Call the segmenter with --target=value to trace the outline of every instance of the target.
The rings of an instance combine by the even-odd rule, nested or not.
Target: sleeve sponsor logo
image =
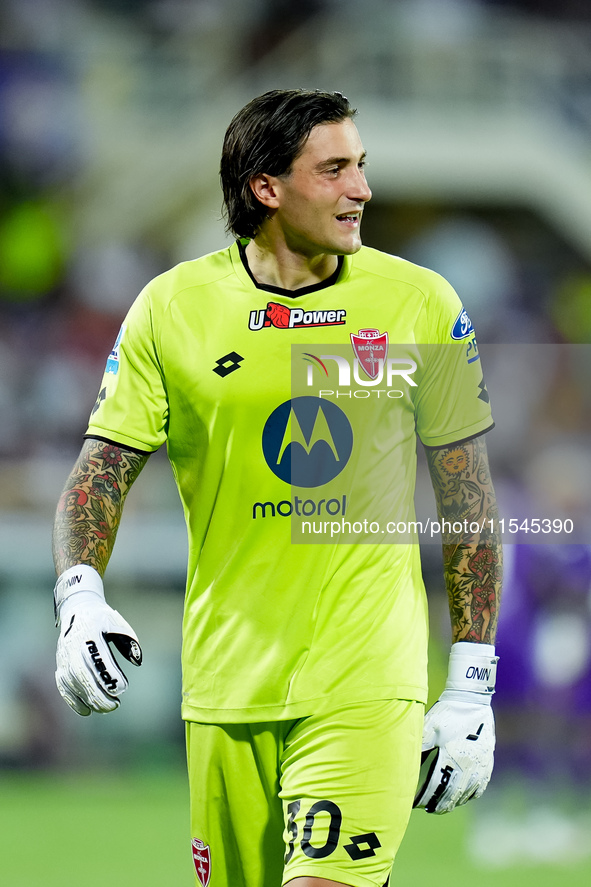
[[[480,360],[480,356],[474,328],[469,316],[463,307],[451,330],[451,338],[456,341],[464,340],[468,340],[466,344],[466,359],[469,364]]]
[[[462,307],[462,309],[453,326],[451,332],[452,339],[457,340],[463,339],[474,333],[474,328],[465,308]]]
[[[120,345],[124,335],[125,329],[125,325],[122,325],[112,350],[107,361],[105,373],[117,374],[119,370],[120,354]]]
[[[274,302],[268,302],[266,309],[254,310],[250,312],[248,327],[253,332],[264,328],[273,327],[277,329],[293,329],[341,325],[345,324],[346,311],[342,309],[337,309],[313,311],[305,311],[300,308],[293,308]]]
[[[466,355],[467,363],[469,364],[479,360],[480,356],[479,352],[478,345],[475,334],[473,332],[466,345]]]

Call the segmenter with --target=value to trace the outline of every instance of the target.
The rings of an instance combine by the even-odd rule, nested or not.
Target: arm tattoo
[[[482,436],[464,443],[427,451],[427,458],[436,500],[439,519],[442,525],[444,572],[449,601],[453,642],[466,641],[494,643],[496,632],[502,577],[502,551],[495,494],[490,475],[485,441]],[[460,533],[454,532],[453,524],[458,522],[463,526]]]
[[[115,445],[88,438],[84,443],[79,457],[69,477],[59,501],[54,525],[53,544],[54,561],[58,575],[70,567],[83,562],[91,566],[103,575],[112,551],[120,521],[124,501],[131,486],[148,459],[148,455],[137,453]]]

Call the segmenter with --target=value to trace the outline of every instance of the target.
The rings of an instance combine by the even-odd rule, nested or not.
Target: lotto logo
[[[220,358],[216,362],[217,366],[213,368],[213,371],[223,378],[228,375],[239,369],[244,357],[233,351]]]

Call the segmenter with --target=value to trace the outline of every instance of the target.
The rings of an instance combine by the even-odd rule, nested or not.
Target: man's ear
[[[270,209],[276,209],[279,205],[279,200],[276,185],[277,181],[276,177],[270,176],[262,174],[251,177],[249,184],[257,200]]]

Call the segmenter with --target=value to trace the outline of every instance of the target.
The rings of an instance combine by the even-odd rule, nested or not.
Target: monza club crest
[[[377,329],[371,328],[360,329],[358,334],[350,334],[353,350],[358,360],[360,365],[368,376],[373,380],[377,377],[381,366],[383,370],[388,351],[388,332],[380,333]]]
[[[202,887],[206,887],[209,884],[211,872],[211,858],[209,845],[205,845],[203,841],[193,838],[192,841],[192,854],[197,877]]]

